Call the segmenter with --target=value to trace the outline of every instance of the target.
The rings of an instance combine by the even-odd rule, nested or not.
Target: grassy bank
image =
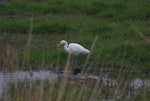
[[[128,69],[130,68],[140,70],[148,71],[150,66],[150,50],[150,45],[149,41],[150,37],[149,31],[150,33],[149,25],[150,27],[150,12],[149,14],[150,6],[148,0],[140,1],[142,0],[121,0],[123,1],[116,0],[112,1],[106,0],[96,0],[84,1],[86,0],[74,1],[67,0],[61,1],[62,0],[51,1],[43,0],[45,1],[31,0],[9,0],[6,2],[0,3],[0,30],[1,34],[0,45],[1,45],[0,52],[0,66],[3,67],[14,68],[19,67],[17,68],[31,67],[35,69],[43,67],[48,68],[60,66],[61,67],[65,66],[67,54],[62,49],[58,49],[56,46],[60,40],[64,39],[70,42],[76,42],[81,44],[90,49],[95,38],[95,36],[98,36],[98,39],[88,61],[88,64],[93,66],[93,68],[100,65],[104,65],[110,67],[118,68],[123,67]],[[82,68],[86,60],[86,56],[82,55],[72,61],[72,65],[77,68],[78,66]],[[27,42],[29,36],[31,21],[31,17],[33,17],[32,39],[30,45]],[[141,32],[143,37],[141,37]]]

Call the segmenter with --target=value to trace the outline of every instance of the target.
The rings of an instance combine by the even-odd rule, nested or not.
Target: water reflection
[[[26,80],[26,79],[31,81],[31,82],[38,79],[45,80],[47,80],[52,81],[57,79],[60,75],[56,73],[50,71],[42,70],[40,71],[31,71],[33,72],[25,71],[18,71],[10,73],[6,73],[0,72],[0,94],[1,98],[3,95],[7,90],[7,84],[11,82],[14,82],[18,80]],[[122,89],[116,87],[118,87],[122,85],[114,79],[112,79],[104,77],[100,77],[92,75],[83,76],[79,75],[81,76],[77,76],[80,80],[80,77],[83,81],[84,83],[84,80],[88,82],[90,82],[90,80],[101,80],[99,81],[103,83],[105,89],[111,88],[109,89],[112,90],[112,88],[116,96],[116,99],[118,99],[120,98],[122,93]],[[124,85],[126,85],[126,88],[130,88],[126,90],[129,90],[127,91],[126,92],[126,99],[132,98],[130,97],[135,94],[136,94],[138,89],[145,88],[150,88],[150,80],[148,79],[144,79],[144,80],[137,78],[135,79],[130,82],[124,82]],[[105,93],[104,92],[105,99],[107,99],[109,95],[109,91]],[[130,89],[131,87],[133,89]],[[72,75],[71,77],[73,77]],[[62,74],[61,75],[62,77]]]
[[[134,80],[131,82],[131,86],[135,89],[138,89],[143,87],[144,88],[145,87],[147,87],[145,88],[150,87],[150,80],[143,80],[138,78]]]
[[[30,72],[26,71],[17,71],[10,73],[6,73],[0,72],[0,96],[2,96],[4,92],[5,93],[7,90],[7,84],[13,82],[14,82],[18,80],[24,80],[29,79],[27,80],[33,81],[39,79],[43,80],[47,80],[51,81],[57,78],[57,74],[56,73],[44,70],[40,70],[42,71],[34,71]]]

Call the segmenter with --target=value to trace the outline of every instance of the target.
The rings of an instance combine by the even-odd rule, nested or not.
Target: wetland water
[[[40,71],[31,71],[33,72],[25,71],[17,71],[10,73],[6,73],[0,72],[0,97],[4,96],[3,95],[7,90],[7,84],[13,82],[17,81],[18,80],[30,80],[32,82],[35,80],[39,79],[43,80],[47,80],[51,81],[57,78],[57,74],[53,72],[42,70]]]
[[[50,71],[45,70],[42,70],[38,71],[31,71],[33,72],[25,71],[17,71],[9,73],[0,72],[0,97],[3,97],[4,95],[7,91],[8,83],[10,83],[14,82],[18,80],[30,80],[32,82],[38,79],[45,80],[50,80],[48,81],[52,82],[58,78],[59,78],[60,74],[55,73]],[[133,93],[135,94],[137,93],[139,89],[143,89],[145,88],[150,90],[150,79],[141,79],[137,77],[137,78],[134,79],[128,82],[128,86],[132,87],[132,90],[131,91],[127,91],[126,96],[126,98],[130,98],[130,97]],[[101,77],[101,79],[104,85],[104,87],[115,88],[119,83],[114,79],[107,78],[105,77]],[[91,75],[87,75],[86,78],[88,78],[97,80],[100,78],[97,76]],[[118,92],[117,93],[118,100],[120,96]]]

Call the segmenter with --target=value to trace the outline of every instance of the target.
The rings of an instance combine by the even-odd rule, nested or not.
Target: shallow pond
[[[53,82],[53,80],[55,80],[60,77],[60,74],[55,73],[50,71],[45,70],[42,70],[38,71],[31,71],[33,72],[25,71],[17,71],[9,73],[0,72],[0,97],[4,97],[2,96],[6,93],[7,89],[7,84],[13,82],[17,81],[18,80],[30,80],[32,82],[38,79],[43,80],[50,80],[48,81]],[[128,91],[126,97],[130,97],[132,93],[136,93],[138,90],[139,89],[147,88],[150,89],[150,79],[139,79],[138,77],[134,79],[129,82],[128,81],[128,86],[132,87],[133,90],[132,91]],[[105,87],[106,86],[112,88],[114,88],[120,84],[114,79],[107,78],[105,77],[101,77],[101,79]],[[90,75],[86,75],[87,76],[85,78],[97,80],[100,78],[98,76]],[[120,96],[118,93],[118,100]]]
[[[13,82],[14,82],[18,80],[28,80],[33,81],[38,79],[45,80],[49,80],[51,81],[57,78],[57,74],[53,72],[42,70],[40,71],[31,71],[33,72],[25,71],[17,71],[10,73],[6,73],[0,72],[0,96],[2,96],[4,92],[5,92],[7,88],[7,84]]]

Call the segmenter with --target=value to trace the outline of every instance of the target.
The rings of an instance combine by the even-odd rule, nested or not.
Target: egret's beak
[[[57,46],[58,47],[62,46],[61,45],[60,42]]]

